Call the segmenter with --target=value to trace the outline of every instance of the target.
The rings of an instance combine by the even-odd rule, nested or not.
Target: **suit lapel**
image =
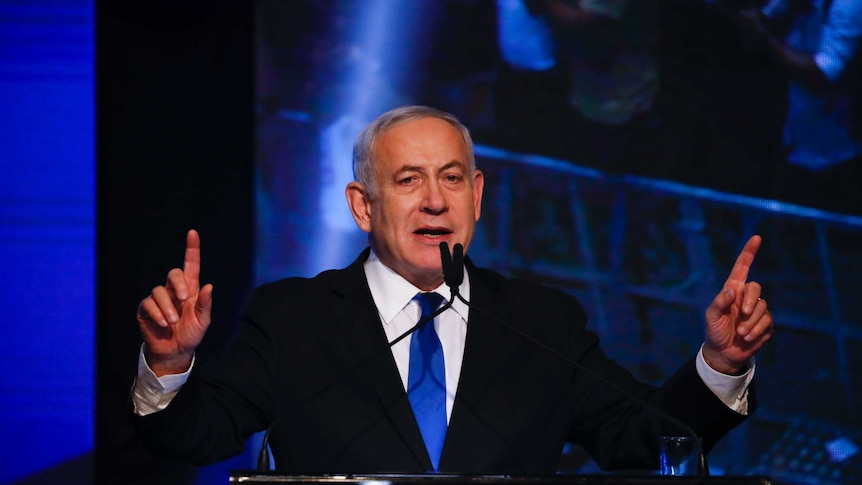
[[[385,412],[423,469],[430,470],[432,466],[401,380],[376,308],[367,283],[363,265],[370,252],[367,248],[355,262],[345,269],[333,283],[333,290],[336,295],[336,302],[333,306],[338,330],[345,339],[348,349],[355,357],[354,364],[358,371],[376,391]]]

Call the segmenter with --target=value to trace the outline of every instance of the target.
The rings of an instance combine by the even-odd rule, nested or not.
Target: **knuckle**
[[[152,319],[152,312],[154,303],[152,298],[148,297],[141,301],[138,307],[138,317],[146,319]]]
[[[183,273],[181,269],[177,268],[173,268],[175,269],[170,270],[167,276],[167,281],[169,282],[173,282],[178,281],[183,277]]]

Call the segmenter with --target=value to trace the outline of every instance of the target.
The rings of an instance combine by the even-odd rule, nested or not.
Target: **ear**
[[[358,182],[352,181],[347,186],[345,190],[347,201],[353,217],[356,223],[360,229],[367,233],[371,233],[371,203],[367,196],[364,186]]]
[[[475,170],[473,174],[473,197],[475,221],[479,220],[481,212],[481,204],[484,186],[484,174],[479,170]]]

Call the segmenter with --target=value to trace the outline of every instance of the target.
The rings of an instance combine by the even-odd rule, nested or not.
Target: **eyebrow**
[[[406,172],[426,172],[425,168],[420,166],[414,165],[404,165],[398,170],[394,173],[398,174]],[[438,172],[442,172],[456,167],[466,169],[466,165],[462,162],[458,160],[453,160],[439,168]]]

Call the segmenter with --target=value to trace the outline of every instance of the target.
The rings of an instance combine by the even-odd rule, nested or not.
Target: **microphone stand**
[[[258,457],[257,464],[257,472],[265,472],[270,470],[269,445],[269,438],[273,425],[270,425],[267,429],[263,437]]]

